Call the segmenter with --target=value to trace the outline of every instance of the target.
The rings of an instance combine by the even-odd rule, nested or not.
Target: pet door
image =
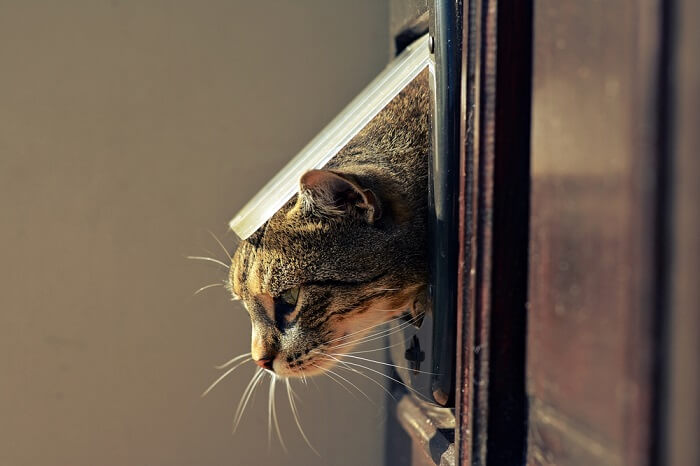
[[[438,259],[448,252],[444,243],[451,240],[445,229],[454,227],[445,218],[445,203],[453,203],[454,186],[445,183],[446,169],[451,173],[456,170],[441,157],[440,148],[444,146],[440,136],[443,118],[440,110],[443,100],[435,98],[435,89],[441,90],[440,76],[436,76],[432,42],[426,34],[411,44],[397,57],[333,120],[313,139],[242,208],[230,222],[230,228],[242,239],[246,239],[267,221],[297,193],[301,176],[309,170],[322,168],[390,102],[425,69],[429,69],[433,109],[433,146],[438,152],[430,155],[429,190],[426,194],[429,207],[428,219],[430,240],[428,261],[431,272],[429,290],[429,309],[420,324],[420,328],[410,327],[393,334],[391,357],[394,363],[408,369],[398,369],[398,376],[413,390],[442,406],[451,406],[454,399],[454,326],[455,315],[454,306],[445,306],[444,302],[454,301],[455,287],[446,289],[444,259]]]
[[[410,46],[382,72],[334,119],[314,138],[241,209],[228,225],[242,239],[246,239],[269,219],[297,192],[301,175],[309,170],[322,168],[409,83],[431,63],[427,36],[418,40]]]

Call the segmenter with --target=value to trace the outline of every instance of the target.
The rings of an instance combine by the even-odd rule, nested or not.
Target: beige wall
[[[222,269],[185,260],[187,254],[221,253],[206,232],[209,228],[232,244],[225,225],[238,208],[372,78],[387,60],[387,7],[378,0],[261,2],[205,1],[0,1],[0,245],[0,465],[380,465],[383,436],[383,412],[358,396],[359,402],[328,380],[300,388],[302,425],[323,456],[320,460],[305,446],[289,415],[286,399],[278,398],[289,455],[284,454],[275,439],[267,450],[266,390],[260,390],[238,435],[230,435],[232,415],[253,367],[248,367],[202,400],[198,395],[218,374],[212,366],[248,349],[249,324],[242,308],[230,302],[221,288],[192,297],[193,290],[223,277]],[[379,388],[360,378],[355,382],[380,401]]]

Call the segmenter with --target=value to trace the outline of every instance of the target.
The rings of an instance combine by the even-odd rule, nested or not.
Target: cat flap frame
[[[322,168],[407,85],[422,71],[431,65],[431,61],[427,34],[409,46],[397,57],[315,137],[240,210],[228,224],[240,239],[246,239],[278,211],[297,192],[301,175],[309,170]]]
[[[456,173],[454,150],[444,139],[450,134],[444,128],[452,126],[447,109],[455,104],[442,94],[450,95],[455,83],[444,82],[448,76],[439,50],[432,50],[429,35],[425,34],[406,47],[355,99],[315,137],[240,210],[228,225],[240,239],[246,239],[267,221],[297,193],[301,176],[309,170],[322,168],[412,81],[425,69],[429,69],[433,115],[433,147],[429,157],[428,227],[429,239],[428,247],[430,272],[428,294],[430,312],[426,313],[418,329],[412,326],[398,333],[392,332],[390,357],[397,366],[395,376],[400,377],[412,391],[421,394],[422,398],[446,407],[454,405],[455,319],[454,292],[456,288],[453,259],[456,244],[452,237],[455,229],[450,212],[454,208],[455,184],[448,179]]]

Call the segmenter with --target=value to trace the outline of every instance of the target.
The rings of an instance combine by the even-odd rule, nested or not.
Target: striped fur
[[[319,354],[326,351],[344,352],[353,347],[349,342],[364,336],[362,330],[423,306],[426,278],[426,227],[428,152],[430,148],[429,121],[429,92],[426,71],[405,89],[376,117],[322,170],[308,173],[302,178],[299,193],[248,239],[241,242],[234,255],[230,275],[231,290],[244,301],[253,325],[251,348],[254,360],[275,355],[274,370],[280,376],[310,375],[331,364]],[[275,319],[275,304],[283,291],[300,286],[298,302],[282,323]]]

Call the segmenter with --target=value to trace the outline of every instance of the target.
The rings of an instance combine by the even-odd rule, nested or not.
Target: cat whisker
[[[274,376],[271,376],[270,387],[269,385],[268,404],[268,450],[272,449],[271,448],[272,428],[272,405],[274,397],[273,392],[274,387],[273,386],[274,380]]]
[[[219,260],[214,258],[203,256],[186,256],[186,258],[192,260],[196,260],[207,261],[215,263],[224,267],[229,270],[230,266]]]
[[[393,332],[396,328],[386,328],[377,332],[368,334],[351,341],[343,342],[337,345],[338,347],[350,344],[355,344],[366,341],[369,341],[375,337],[383,336],[387,332]],[[407,324],[411,324],[421,317],[422,313],[412,317],[403,323],[399,324],[402,328],[406,328]],[[382,323],[383,324],[390,324],[406,318],[402,315],[400,315]]]
[[[338,377],[349,384],[357,390],[364,396],[365,396],[372,405],[376,406],[376,403],[362,390],[355,384],[351,381],[336,372],[335,372],[330,369],[323,369],[326,371]]]
[[[401,342],[400,342],[390,345],[374,349],[358,351],[344,353],[342,354],[351,355],[358,354],[375,352],[378,351],[388,349],[404,344],[409,340],[405,340]]]
[[[311,378],[310,379],[311,383],[312,383],[317,391],[318,392],[320,392],[320,389],[315,379],[313,377]],[[318,365],[319,369],[322,369]]]
[[[405,321],[400,323],[397,327],[401,327],[404,328],[408,326],[413,325],[420,320],[423,316],[425,312],[421,312],[407,319],[405,315],[402,315],[388,321],[390,323],[396,322],[401,320]],[[392,331],[396,329],[385,329],[384,331]],[[366,338],[374,336],[372,335],[368,335]]]
[[[336,340],[342,339],[346,339],[351,336],[360,333],[364,333],[370,330],[381,327],[387,324],[398,321],[403,318],[402,314],[397,316],[393,317],[388,320],[380,322],[374,325],[367,328],[356,331],[334,340],[329,341],[329,343]],[[371,333],[367,334],[362,337],[363,338],[374,335]],[[386,329],[382,330],[379,330],[379,332],[385,331]]]
[[[225,378],[239,367],[252,360],[252,358],[249,358],[237,364],[223,374],[218,378],[202,393],[201,397],[204,397],[216,386]]]
[[[421,398],[433,404],[435,404],[427,398],[422,394],[406,384],[399,380],[388,375],[369,367],[359,364],[347,361],[343,361],[343,364],[351,365],[365,369],[378,374],[403,386]]]
[[[388,323],[392,322],[401,318],[400,315],[399,317],[393,318],[385,322],[381,322],[360,330],[332,339],[325,343],[331,343],[339,340],[346,339],[351,336],[355,335],[359,333],[363,333]]]
[[[193,295],[196,295],[205,290],[210,288],[220,286],[224,286],[224,283],[214,283],[212,284],[206,285],[200,288],[193,293]]]
[[[376,380],[366,374],[355,369],[349,366],[343,361],[330,355],[326,355],[332,358],[328,360],[334,360],[341,364],[337,367],[345,369],[358,374],[368,379],[377,385],[391,397],[395,401],[397,401],[393,394],[388,391],[385,386]]]
[[[290,380],[286,379],[287,394],[294,419],[297,426],[302,436],[307,444],[313,452],[320,457],[321,456],[318,452],[312,445],[302,428],[299,419],[295,403],[293,397],[293,391],[290,384]]]
[[[263,368],[259,368],[251,378],[251,380],[248,385],[244,391],[234,416],[234,421],[233,432],[235,433],[241,420],[250,396],[261,379],[264,372]]]
[[[235,357],[224,363],[214,367],[217,369],[223,369],[241,359],[247,356],[250,356],[251,354],[249,351],[248,353],[244,353]]]
[[[413,369],[406,367],[384,362],[378,361],[349,354],[337,353],[331,353],[328,355],[341,356],[345,356],[347,357],[365,361],[387,366],[402,369],[408,370],[414,372],[426,374],[431,375],[439,375],[431,372],[422,371]]]
[[[282,447],[285,452],[288,452],[285,444],[283,440],[278,420],[276,411],[275,394],[275,389],[277,378],[274,374],[271,374],[271,378],[269,395],[271,400],[272,417],[276,431]]]
[[[207,230],[208,232],[214,239],[219,245],[224,252],[226,256],[229,260],[232,260],[232,256],[228,251],[223,244],[213,232],[209,230]]]
[[[346,342],[333,346],[332,349],[334,349],[365,343],[389,336],[402,330],[412,325],[414,321],[415,321],[423,315],[421,314],[415,316],[407,321],[400,324],[397,327],[383,330],[374,334],[369,335],[358,339],[353,341]]]
[[[295,399],[295,407],[297,406],[296,403],[299,403],[303,405],[304,403],[300,396],[291,388],[293,398]],[[293,379],[289,378],[284,380],[290,380],[290,385]]]
[[[325,375],[339,385],[350,394],[353,398],[358,399],[355,395],[347,386],[343,384],[332,376],[331,374],[337,375],[336,373],[315,364],[311,363],[314,366],[322,370],[322,374]]]

